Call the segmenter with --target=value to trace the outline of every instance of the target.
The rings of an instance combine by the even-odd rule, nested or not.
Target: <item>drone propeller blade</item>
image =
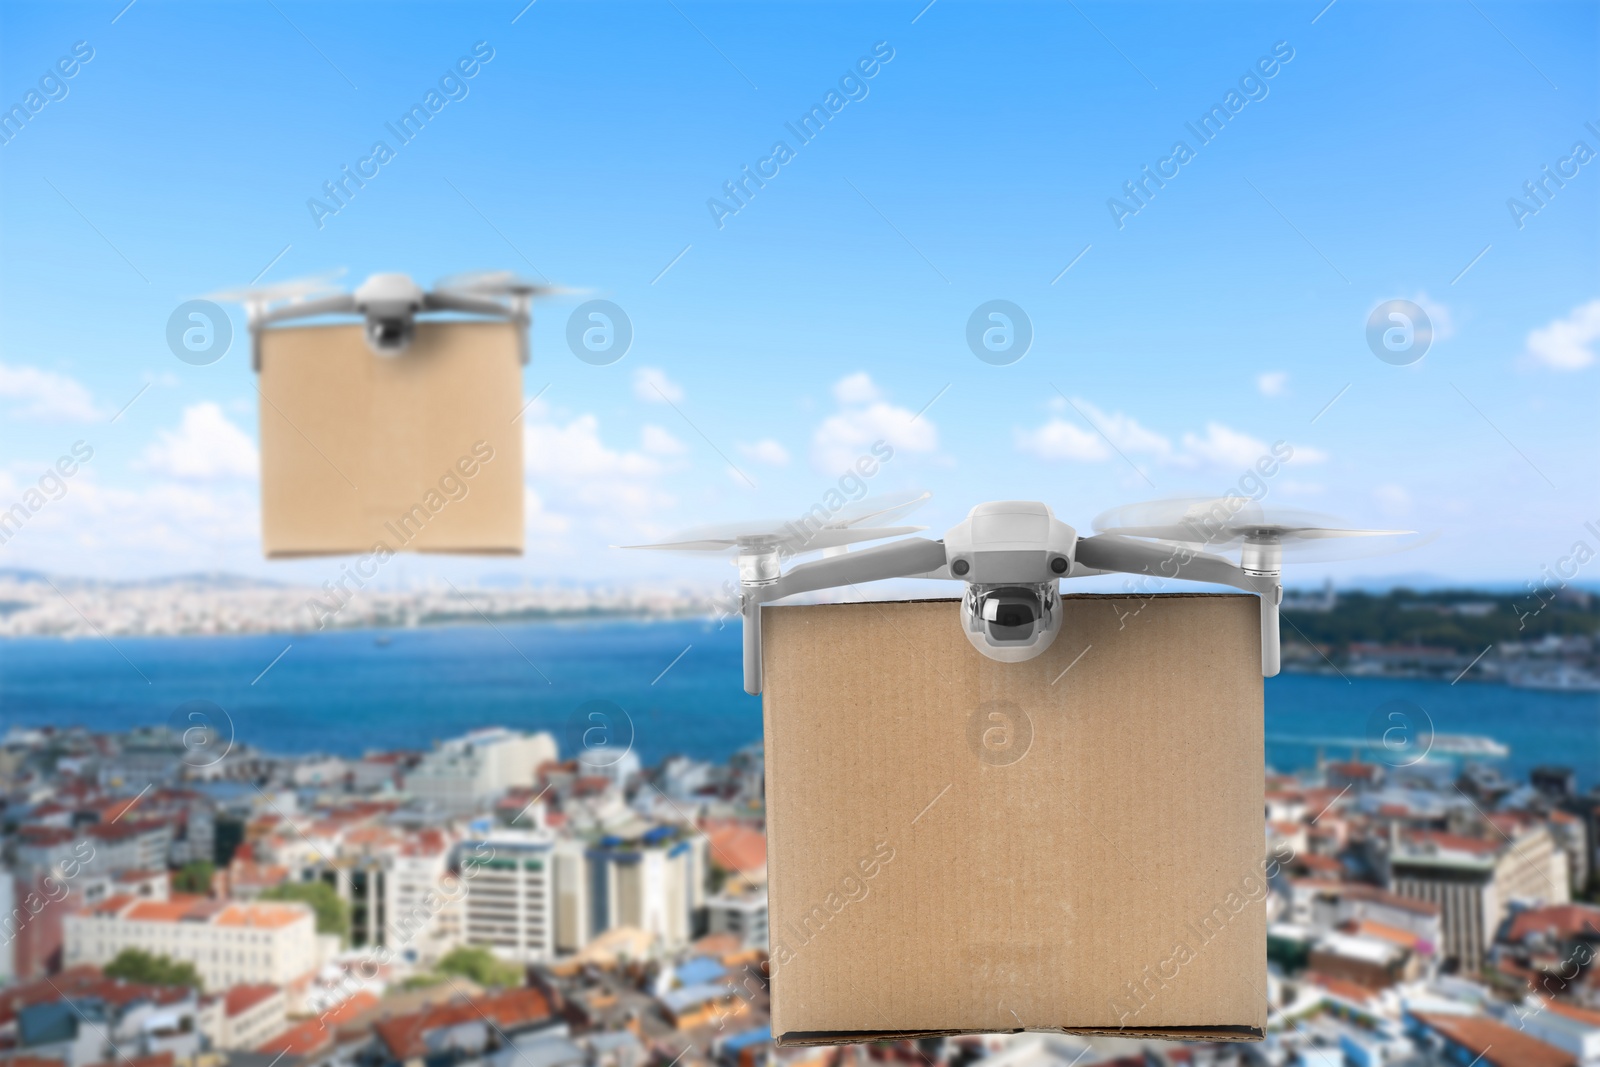
[[[1096,518],[1093,525],[1097,532],[1185,545],[1202,545],[1213,551],[1246,545],[1279,545],[1285,558],[1318,561],[1379,554],[1417,547],[1423,540],[1399,540],[1418,537],[1415,531],[1348,528],[1328,516],[1288,508],[1266,508],[1257,502],[1243,498],[1178,498],[1131,505],[1109,511]],[[1357,541],[1364,543],[1335,545],[1329,542]]]
[[[510,271],[476,271],[456,274],[440,279],[435,283],[435,291],[491,296],[525,296],[532,297],[579,291],[547,284],[535,283],[522,278]]]
[[[768,520],[718,524],[685,530],[669,542],[616,547],[676,551],[723,551],[735,548],[774,548],[791,555],[847,546],[856,543],[923,532],[926,526],[887,526],[881,524],[900,518],[929,499],[932,494],[918,491],[867,497],[831,512],[819,520],[809,512],[790,520]]]
[[[791,554],[798,554],[845,546],[861,542],[901,536],[922,532],[927,528],[922,526],[824,528],[808,532],[792,523],[784,530],[779,523],[748,523],[688,530],[674,540],[650,544],[615,546],[624,549],[687,552],[720,552],[742,548],[770,548]]]
[[[340,287],[334,283],[345,274],[345,268],[339,268],[321,275],[308,276],[260,286],[253,285],[215,292],[207,295],[206,299],[227,302],[269,304],[281,301],[305,299],[314,296],[341,292]]]
[[[912,491],[895,494],[884,494],[865,498],[836,512],[827,522],[826,526],[848,528],[861,526],[868,523],[881,523],[900,519],[921,506],[933,495],[928,491]]]

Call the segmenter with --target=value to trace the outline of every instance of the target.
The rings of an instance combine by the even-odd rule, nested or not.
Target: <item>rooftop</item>
[[[1582,935],[1593,937],[1600,936],[1600,907],[1578,904],[1565,904],[1529,909],[1518,913],[1512,920],[1508,936],[1510,941],[1519,942],[1537,934],[1565,940]]]
[[[1570,1053],[1482,1016],[1420,1014],[1415,1016],[1418,1021],[1479,1058],[1477,1062],[1494,1067],[1577,1067],[1577,1061]]]
[[[551,1006],[542,992],[529,988],[517,988],[469,1000],[464,1000],[381,1021],[375,1027],[379,1038],[396,1059],[403,1061],[423,1057],[427,1051],[426,1035],[437,1029],[475,1021],[485,1021],[502,1030],[521,1029],[553,1018]]]

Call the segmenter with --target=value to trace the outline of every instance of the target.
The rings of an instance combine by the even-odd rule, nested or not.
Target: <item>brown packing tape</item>
[[[1067,596],[1061,635],[1050,650],[1025,664],[1002,664],[984,658],[962,637],[957,600],[766,608],[764,664],[773,1030],[780,1044],[818,1044],[901,1036],[1036,1030],[1222,1040],[1259,1040],[1266,1024],[1264,773],[1257,599],[1238,595],[1163,595],[1151,597]]]
[[[263,549],[269,559],[321,555],[404,551],[502,555],[520,555],[523,543],[522,378],[517,324],[500,322],[418,322],[412,346],[397,357],[380,357],[367,348],[360,325],[273,328],[263,331],[260,394]]]

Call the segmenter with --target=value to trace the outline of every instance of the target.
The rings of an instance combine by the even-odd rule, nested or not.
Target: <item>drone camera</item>
[[[1025,585],[970,585],[962,602],[963,628],[970,642],[987,657],[1004,662],[1021,662],[1035,657],[1050,647],[1059,633],[1061,618],[1061,605],[1059,591],[1054,581]]]
[[[409,346],[415,335],[415,322],[410,316],[399,317],[371,318],[367,320],[365,329],[367,341],[374,351],[381,355],[394,355],[402,352]]]

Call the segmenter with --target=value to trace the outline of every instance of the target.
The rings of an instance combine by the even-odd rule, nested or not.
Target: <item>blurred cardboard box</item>
[[[399,356],[379,357],[366,345],[360,324],[270,328],[262,332],[259,376],[263,546],[268,557],[408,551],[520,555],[523,545],[522,377],[516,323],[472,322],[417,322],[414,343]]]
[[[820,1044],[942,1034],[1041,1030],[1217,1040],[1259,1040],[1267,1023],[1265,892],[1276,867],[1264,850],[1262,686],[1257,598],[1237,595],[1065,596],[1062,632],[1051,649],[1026,664],[1002,664],[981,656],[961,634],[957,600],[764,608],[765,720],[773,1031],[780,1045]]]

